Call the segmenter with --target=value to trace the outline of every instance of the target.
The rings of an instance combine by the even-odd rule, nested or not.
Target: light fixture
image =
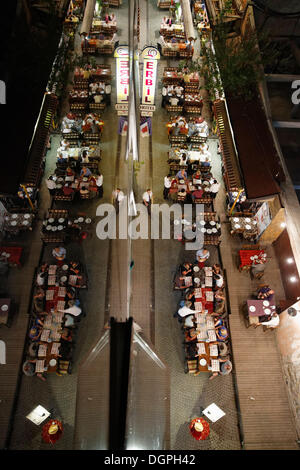
[[[292,264],[294,261],[294,259],[292,258],[287,258],[287,260],[286,260],[288,264]]]
[[[295,281],[296,283],[297,279],[295,276],[291,276],[290,279],[290,281],[294,283]]]
[[[284,222],[283,222],[279,225],[283,228],[287,227],[286,226],[286,223]]]

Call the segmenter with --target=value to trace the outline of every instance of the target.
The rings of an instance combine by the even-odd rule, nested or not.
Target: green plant
[[[256,91],[258,82],[261,81],[264,75],[264,65],[274,59],[271,55],[266,53],[269,44],[268,33],[257,33],[253,29],[243,36],[238,36],[233,38],[229,38],[230,27],[229,23],[225,21],[227,14],[232,10],[232,0],[227,0],[225,7],[221,12],[213,33],[212,42],[205,39],[201,39],[201,59],[199,63],[199,73],[204,77],[205,85],[211,99],[214,100],[218,94],[222,93],[223,88],[226,93],[238,96],[242,96],[246,99],[250,99]],[[259,43],[262,45],[259,49]]]

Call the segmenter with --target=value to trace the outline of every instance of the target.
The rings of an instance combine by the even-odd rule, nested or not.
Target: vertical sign
[[[121,112],[122,110],[122,115],[128,115],[128,108],[129,86],[129,63],[128,46],[120,46],[116,48],[114,55],[116,59],[116,71],[117,93],[117,100],[116,109]]]
[[[157,66],[157,62],[160,57],[160,53],[156,48],[152,47],[146,47],[142,53],[142,57],[144,62],[143,67],[143,83],[142,98],[141,107],[142,115],[151,115],[155,109],[154,102],[155,104],[155,90],[156,86]]]

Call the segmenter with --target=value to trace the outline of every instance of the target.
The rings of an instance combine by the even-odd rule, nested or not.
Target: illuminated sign
[[[129,65],[128,46],[118,46],[115,51],[114,56],[116,59],[116,70],[117,92],[117,104],[123,104],[128,103],[129,91]],[[124,115],[129,113],[125,111]]]
[[[160,53],[156,48],[152,47],[146,47],[142,53],[142,57],[144,61],[143,76],[142,105],[154,105],[155,99],[155,91],[157,71],[157,60],[160,59]]]

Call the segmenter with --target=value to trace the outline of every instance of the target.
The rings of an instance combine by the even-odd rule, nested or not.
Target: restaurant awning
[[[185,31],[186,39],[191,40],[191,39],[196,40],[196,38],[193,21],[191,11],[190,1],[188,0],[181,0],[182,11],[184,22],[184,27]]]
[[[248,101],[243,100],[242,98],[227,96],[227,105],[239,158],[240,165],[243,175],[247,197],[249,199],[262,199],[280,193],[279,183],[285,180],[284,172],[275,145],[259,95]]]
[[[81,35],[88,35],[90,31],[92,24],[95,8],[96,0],[87,0],[86,7],[84,13],[84,15],[80,32]]]

